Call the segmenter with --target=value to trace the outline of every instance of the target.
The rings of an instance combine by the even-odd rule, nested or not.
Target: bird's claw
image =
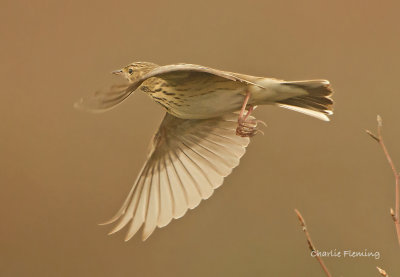
[[[245,120],[239,119],[238,122],[238,126],[236,129],[236,135],[243,137],[252,137],[258,133],[260,132],[260,133],[264,134],[263,132],[257,129],[257,125],[260,121],[263,125],[267,126],[266,125],[264,122],[257,120],[248,120],[250,119]]]

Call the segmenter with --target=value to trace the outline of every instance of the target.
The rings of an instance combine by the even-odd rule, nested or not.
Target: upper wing
[[[111,232],[117,232],[130,222],[130,226],[125,240],[129,240],[140,228],[144,224],[142,239],[147,239],[157,226],[161,227],[165,226],[174,218],[180,218],[185,214],[188,208],[193,209],[199,204],[201,200],[210,197],[214,189],[221,185],[224,177],[228,176],[233,168],[237,166],[249,142],[249,138],[238,137],[235,133],[237,122],[237,114],[228,114],[218,118],[198,120],[188,120],[180,119],[166,113],[157,133],[155,134],[150,154],[122,207],[112,219],[104,224],[112,223],[118,219],[120,220]]]
[[[174,64],[172,65],[160,66],[151,71],[139,79],[134,81],[128,89],[133,91],[137,89],[143,82],[149,78],[154,77],[158,77],[166,80],[171,79],[175,79],[179,73],[192,73],[196,72],[199,73],[203,73],[217,76],[234,81],[237,81],[257,86],[261,86],[253,81],[254,77],[250,76],[242,75],[225,71],[215,69],[203,66],[191,64]]]
[[[77,108],[95,112],[101,112],[113,108],[124,100],[133,92],[146,80],[152,77],[158,77],[170,81],[176,81],[177,77],[179,79],[185,78],[189,74],[207,74],[221,77],[227,79],[257,86],[262,87],[262,86],[256,83],[256,77],[233,73],[192,64],[175,64],[173,65],[159,66],[139,79],[134,81],[133,83],[111,87],[110,91],[101,92],[97,92],[93,97],[83,98],[76,102],[74,106]]]

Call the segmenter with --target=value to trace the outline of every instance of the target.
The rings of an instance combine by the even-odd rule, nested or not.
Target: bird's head
[[[126,66],[121,69],[113,71],[112,73],[114,74],[123,76],[131,82],[132,82],[140,78],[155,68],[159,66],[155,64],[150,62],[135,62]]]

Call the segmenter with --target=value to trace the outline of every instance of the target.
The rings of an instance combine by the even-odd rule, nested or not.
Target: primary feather
[[[184,215],[187,210],[195,208],[201,200],[209,198],[215,189],[221,185],[224,177],[229,175],[245,152],[245,148],[249,142],[249,138],[238,137],[235,133],[237,115],[232,113],[214,119],[192,120],[179,119],[167,113],[154,137],[152,150],[146,163],[122,207],[112,219],[105,224],[109,224],[119,219],[111,233],[118,231],[128,224],[130,225],[126,238],[128,241],[139,229],[144,224],[142,239],[147,239],[156,227],[162,227],[168,224],[172,218],[178,218]]]

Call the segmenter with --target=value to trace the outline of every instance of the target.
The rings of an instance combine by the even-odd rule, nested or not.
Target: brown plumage
[[[129,83],[112,87],[107,92],[98,92],[92,97],[82,99],[76,103],[75,107],[94,112],[105,111],[124,101],[131,93],[139,89],[165,108],[166,114],[153,140],[152,149],[146,162],[120,210],[116,214],[108,223],[119,220],[111,233],[118,231],[129,224],[126,240],[130,239],[143,224],[143,239],[147,239],[157,226],[162,227],[168,224],[172,218],[178,218],[184,215],[187,210],[196,207],[202,199],[207,199],[239,163],[249,142],[249,138],[257,133],[257,121],[250,114],[256,105],[276,105],[303,113],[327,121],[332,113],[332,91],[327,80],[296,81],[291,82],[234,73],[191,64],[180,64],[161,66],[146,62],[136,62],[112,73],[126,77]]]

